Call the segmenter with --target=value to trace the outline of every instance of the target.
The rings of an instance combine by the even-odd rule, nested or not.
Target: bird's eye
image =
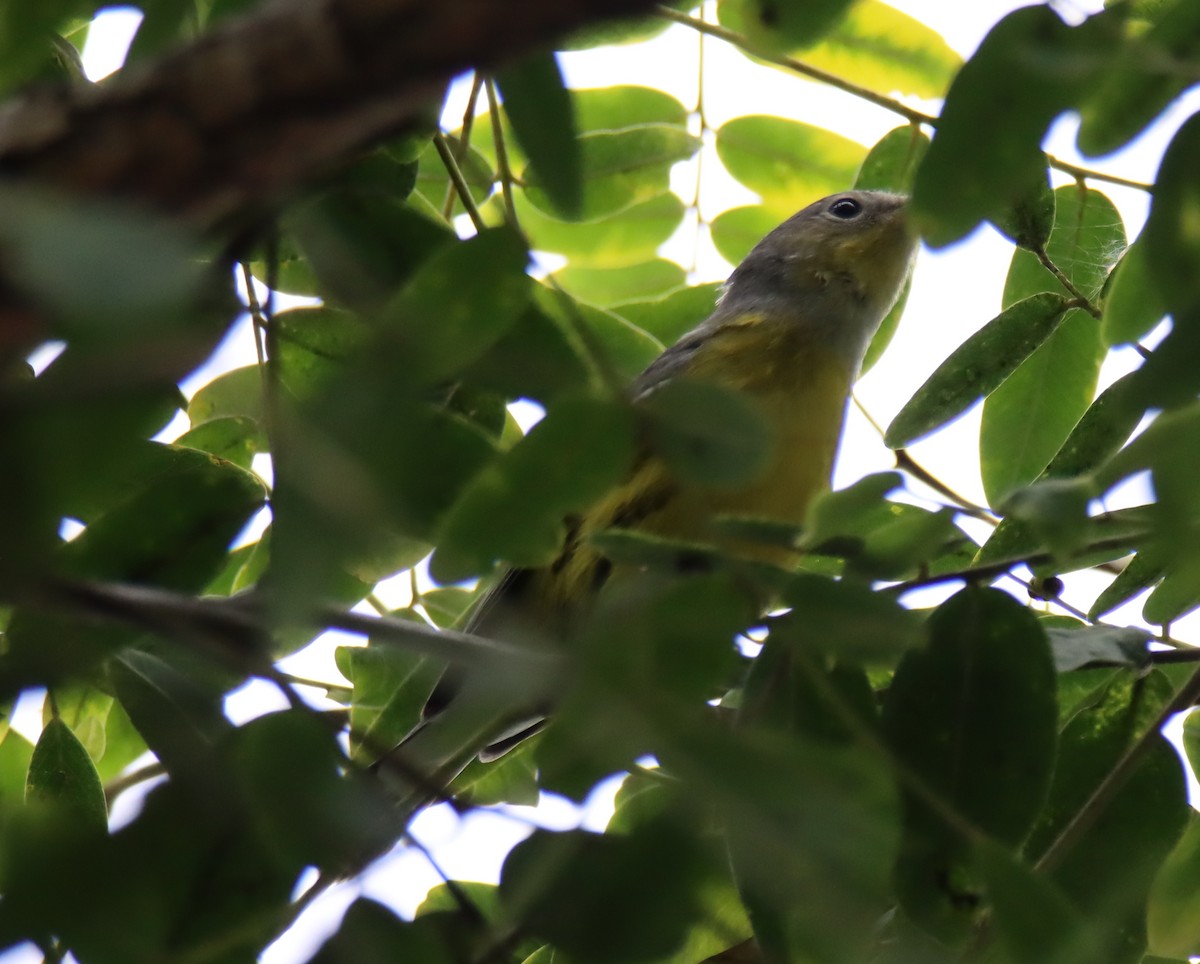
[[[853,218],[862,212],[862,205],[857,201],[851,198],[845,197],[833,202],[828,209],[831,214],[841,219],[848,220]]]

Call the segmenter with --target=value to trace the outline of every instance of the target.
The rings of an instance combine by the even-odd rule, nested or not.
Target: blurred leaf
[[[685,209],[683,202],[673,193],[663,193],[609,216],[592,221],[570,222],[560,220],[543,213],[520,193],[514,199],[519,221],[535,249],[563,254],[569,257],[572,268],[621,268],[653,259],[659,246],[671,236],[682,221]]]
[[[590,361],[590,375],[595,373],[593,351],[598,351],[603,362],[611,366],[622,381],[631,382],[663,351],[662,343],[652,336],[629,322],[616,310],[609,310],[573,300],[569,295],[542,287],[535,292],[535,301],[538,307],[553,319],[563,331],[571,333],[574,343],[585,345],[580,354]]]
[[[0,805],[7,811],[20,805],[24,799],[26,783],[34,746],[19,732],[9,729],[0,740]]]
[[[583,509],[625,477],[633,457],[632,419],[627,408],[587,398],[564,400],[553,406],[527,437],[471,482],[445,521],[430,569],[440,582],[454,582],[488,569],[497,557],[523,567],[548,563],[560,548],[564,532],[562,519],[567,513]]]
[[[103,790],[95,767],[86,750],[65,722],[53,718],[44,728],[32,752],[26,786],[26,801],[55,807],[64,816],[68,815],[75,826],[92,834],[104,834],[107,830],[107,810]]]
[[[855,190],[883,190],[898,193],[910,193],[914,175],[929,147],[930,139],[917,125],[909,124],[896,128],[889,132],[872,147],[863,160],[854,182]]]
[[[1109,68],[1088,88],[1080,106],[1081,121],[1078,142],[1081,152],[1094,156],[1111,153],[1138,135],[1189,86],[1189,81],[1175,71],[1162,69],[1162,64],[1193,58],[1200,49],[1200,11],[1186,0],[1161,3],[1147,31],[1140,24],[1126,29],[1124,42],[1116,51]],[[1130,4],[1121,12],[1128,17]]]
[[[659,384],[639,401],[639,407],[649,415],[653,446],[680,479],[704,486],[720,487],[744,484],[756,478],[764,469],[771,454],[773,438],[765,418],[744,396],[715,382],[681,376]]]
[[[1200,821],[1194,812],[1189,815],[1187,828],[1158,871],[1150,892],[1147,910],[1147,925],[1150,950],[1163,955],[1185,959],[1196,955],[1200,946]]]
[[[534,301],[484,353],[463,372],[464,380],[483,389],[496,392],[508,398],[528,397],[546,403],[566,392],[571,392],[589,383],[590,373],[578,346],[568,333],[565,321],[554,318],[541,308],[551,297],[540,288],[534,293]],[[657,346],[647,345],[644,352],[651,358],[657,353]]]
[[[290,309],[279,313],[273,319],[279,376],[288,389],[299,396],[309,395],[325,379],[333,375],[337,366],[345,366],[367,342],[372,330],[363,319],[347,311],[326,306],[315,306]]]
[[[301,866],[312,864],[329,871],[344,872],[388,848],[398,828],[393,801],[387,797],[379,783],[355,768],[339,774],[340,755],[333,730],[315,715],[291,710],[263,715],[235,730],[235,772],[248,796],[256,831],[282,862]]]
[[[78,537],[58,550],[58,573],[69,579],[93,579],[150,584],[183,591],[197,591],[214,576],[225,557],[230,542],[264,502],[265,492],[260,479],[236,467],[193,450],[171,447],[173,466],[129,493],[128,497],[91,523]],[[95,624],[64,606],[58,609],[19,609],[11,622],[0,676],[10,683],[16,680],[48,682],[65,674],[84,674],[110,651],[139,633],[117,623]]]
[[[352,758],[361,763],[372,762],[396,745],[417,724],[427,700],[445,667],[440,662],[393,646],[340,646],[335,653],[338,669],[354,686],[350,703],[350,736]]]
[[[992,505],[997,505],[1016,488],[1033,480],[1044,469],[1092,402],[1105,351],[1096,320],[1081,309],[1069,311],[1050,335],[985,402],[980,435],[981,468],[984,488]],[[1056,226],[1045,249],[1049,257],[1085,297],[1094,298],[1103,286],[1111,253],[1124,247],[1125,237],[1119,213],[1103,194],[1071,185],[1056,191]],[[1062,292],[1062,285],[1029,251],[1016,250],[1003,295],[1007,306],[1043,293]]]
[[[673,344],[708,317],[714,309],[721,285],[715,282],[682,288],[654,300],[627,302],[620,305],[617,313],[666,345]]]
[[[1053,333],[1062,322],[1068,303],[1065,297],[1048,291],[1016,302],[974,334],[948,357],[904,406],[886,430],[885,443],[892,448],[905,447],[963,412],[976,401],[994,391]]]
[[[808,47],[828,34],[843,21],[853,0],[818,0],[808,3],[775,3],[768,0],[722,0],[718,7],[718,15],[721,25],[746,35],[756,44],[774,51],[785,52],[798,48]]]
[[[771,638],[775,640],[777,630],[792,646],[801,646],[811,653],[822,653],[853,663],[895,662],[904,652],[925,641],[924,627],[911,611],[904,608],[890,596],[872,591],[861,584],[847,580],[833,580],[802,573],[793,576],[782,594],[782,601],[793,608],[791,613],[772,620]]]
[[[686,272],[677,264],[666,259],[656,258],[639,264],[616,268],[597,268],[569,265],[555,272],[552,277],[562,288],[579,300],[603,307],[618,306],[624,302],[656,297],[681,288],[686,284]]]
[[[961,819],[1000,842],[1018,844],[1036,819],[1053,771],[1057,715],[1054,668],[1044,634],[1030,611],[1001,591],[969,587],[942,604],[929,620],[930,648],[908,652],[897,669],[884,704],[883,725],[887,741],[902,762]],[[923,796],[909,792],[905,804],[905,843],[897,870],[898,894],[908,916],[952,947],[967,939],[978,900],[970,866],[969,844]]]
[[[251,418],[244,416],[231,416],[208,420],[181,435],[173,444],[206,452],[246,470],[251,469],[254,456],[259,452],[265,442],[265,438],[257,423]]]
[[[1104,301],[1101,333],[1106,345],[1113,346],[1135,342],[1149,332],[1160,322],[1167,311],[1158,281],[1153,277],[1146,244],[1139,239],[1128,247],[1116,267],[1111,289]]]
[[[317,194],[290,207],[283,216],[282,229],[293,236],[308,261],[318,281],[317,292],[327,303],[346,306],[366,312],[378,307],[428,257],[456,240],[452,230],[394,199],[380,198],[372,192],[341,191],[335,188]]]
[[[532,182],[540,186],[557,210],[567,218],[578,217],[582,204],[582,174],[572,101],[553,53],[527,54],[522,60],[499,71],[496,77],[506,111],[518,140],[524,149],[532,170]]]
[[[722,257],[734,265],[738,264],[760,240],[780,223],[780,215],[764,206],[744,206],[726,210],[717,216],[710,225],[713,243]]]
[[[432,921],[404,922],[384,906],[361,896],[348,909],[336,933],[325,941],[310,960],[310,964],[391,964],[400,959],[420,961],[424,964],[453,964],[454,958],[442,939],[442,935]]]
[[[998,213],[994,220],[996,228],[1020,248],[1035,252],[1042,249],[1050,239],[1056,219],[1056,196],[1050,185],[1050,171],[1047,169],[1029,185],[1026,191],[1015,196],[1007,209]],[[1043,290],[1040,286],[1030,290]]]
[[[500,894],[510,913],[529,930],[582,962],[659,960],[680,945],[699,908],[699,883],[708,868],[692,832],[665,818],[625,835],[598,835],[580,831],[557,833],[538,830],[509,853],[501,873]]]
[[[230,370],[218,376],[199,389],[188,403],[187,412],[193,429],[211,420],[232,417],[248,418],[259,425],[263,423],[263,374],[257,363]]]
[[[1180,761],[1166,740],[1156,737],[1134,771],[1070,848],[1061,854],[1049,875],[1092,922],[1111,962],[1139,962],[1146,946],[1146,898],[1157,870],[1181,833],[1188,810]],[[1032,861],[1041,857],[1132,743],[1152,724],[1170,699],[1172,688],[1159,670],[1143,677],[1137,671],[1120,673],[1095,697],[1075,713],[1062,731],[1051,793],[1025,850]]]
[[[1002,508],[1006,516],[1026,526],[1037,538],[1038,544],[1047,547],[1061,565],[1087,541],[1088,505],[1098,494],[1091,479],[1046,479],[1017,490],[1005,499]]]
[[[1150,280],[1156,287],[1153,304],[1163,304],[1174,315],[1177,326],[1186,320],[1181,315],[1200,304],[1200,295],[1191,281],[1200,270],[1200,229],[1196,226],[1200,215],[1200,187],[1193,175],[1200,158],[1200,115],[1193,115],[1177,130],[1164,155],[1159,168],[1149,216],[1143,234]],[[1193,325],[1195,320],[1188,316],[1186,322]]]
[[[671,773],[681,779],[697,806],[708,804],[715,810],[727,835],[736,880],[760,946],[775,960],[861,961],[872,927],[889,902],[890,878],[898,847],[898,803],[889,772],[859,747],[832,744],[749,727],[736,732],[718,725],[676,727],[670,747],[658,753]]]
[[[1051,7],[1038,5],[1019,9],[1000,19],[954,79],[940,115],[937,135],[917,174],[913,194],[913,212],[924,239],[934,247],[941,247],[964,236],[982,220],[999,218],[1041,178],[1045,167],[1040,142],[1053,119],[1074,103],[1107,69],[1115,38],[1113,15],[1092,16],[1076,27],[1068,27]]]
[[[583,220],[592,220],[611,215],[665,193],[669,187],[669,172],[673,164],[691,157],[700,147],[699,139],[679,127],[660,124],[649,124],[616,131],[598,131],[584,134],[579,140],[582,157],[584,192],[581,216]],[[525,190],[529,200],[547,213],[553,214],[556,209],[542,189],[532,186]]]
[[[1016,856],[986,839],[975,843],[974,864],[986,887],[994,913],[999,942],[1007,951],[1012,961],[1035,960],[1064,964],[1088,964],[1103,958],[1105,948],[1081,913],[1054,884],[1023,864]]]
[[[529,304],[531,284],[524,271],[528,255],[523,242],[515,232],[503,228],[490,230],[435,252],[381,310],[381,320],[386,326],[386,350],[394,353],[411,383],[418,385],[434,384],[478,358],[504,333]]]
[[[865,155],[861,145],[822,128],[792,120],[765,115],[735,117],[721,126],[716,133],[717,152],[723,164],[736,179],[760,195],[775,220],[771,227],[813,201],[852,184]],[[786,9],[800,9],[789,5]]]
[[[17,192],[7,188],[0,196],[6,214],[0,229],[11,281],[37,304],[53,312],[65,337],[95,342],[148,338],[169,346],[163,334],[184,331],[196,322],[193,306],[201,295],[209,268],[198,256],[199,243],[182,226],[129,206],[36,192],[27,187]]]
[[[219,740],[233,729],[223,713],[223,690],[153,654],[130,650],[110,661],[109,671],[116,693],[137,730],[171,775],[180,780],[191,780],[194,787],[204,786],[197,780],[214,777],[214,753]]]
[[[613,86],[572,91],[579,131],[619,130],[646,124],[661,124],[685,127],[689,111],[678,99],[665,91],[649,87],[617,84]]]
[[[1143,551],[1133,557],[1106,588],[1097,596],[1088,613],[1089,619],[1097,619],[1126,602],[1155,583],[1162,576],[1162,566],[1154,562]]]
[[[897,471],[871,473],[844,488],[821,493],[811,502],[805,522],[804,543],[814,549],[839,536],[852,535],[865,535],[876,523],[886,495],[903,486],[903,478]]]

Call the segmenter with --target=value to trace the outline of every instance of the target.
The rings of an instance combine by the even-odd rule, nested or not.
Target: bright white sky
[[[1011,246],[989,228],[982,228],[964,242],[939,252],[922,251],[902,328],[883,360],[858,384],[857,397],[877,421],[884,426],[953,347],[998,312]],[[730,117],[753,113],[779,114],[827,127],[869,146],[901,122],[895,115],[840,92],[774,71],[767,86],[762,73],[724,43],[705,40],[706,71],[722,83],[705,85],[705,112],[714,129]],[[506,814],[474,814],[462,820],[444,807],[431,809],[414,823],[414,835],[434,852],[446,873],[463,879],[496,880],[504,853],[528,832],[530,821],[557,827],[577,826],[582,818],[565,802],[550,800],[534,811],[511,807]],[[320,899],[262,959],[269,964],[290,964],[308,959],[316,943],[335,929],[345,907],[362,892],[409,916],[439,876],[414,850],[398,848],[355,884],[340,885]],[[685,27],[672,27],[665,35],[638,47],[583,52],[562,58],[569,83],[575,88],[637,82],[673,92],[686,106],[696,103],[697,36]],[[1195,91],[1133,145],[1100,161],[1079,159],[1073,145],[1074,122],[1066,117],[1051,131],[1045,149],[1061,157],[1143,181],[1153,181],[1161,153],[1174,130],[1200,103]],[[979,408],[909,451],[920,463],[968,498],[984,502],[976,459]],[[1005,0],[947,3],[942,0],[891,0],[893,5],[938,30],[961,55],[969,57],[989,28],[1007,11],[1026,4]],[[835,480],[837,487],[893,465],[892,457],[868,423],[852,408]],[[83,58],[90,77],[97,78],[118,67],[137,21],[135,12],[114,10],[97,20]],[[700,205],[706,217],[756,197],[721,171],[719,163],[705,163]],[[247,328],[231,338],[211,368],[185,385],[189,394],[221,370],[250,362],[254,355]],[[309,678],[339,680],[331,658],[332,647],[343,640],[332,640],[290,660],[286,668]],[[1138,191],[1101,185],[1121,211],[1131,238],[1141,231],[1148,199]],[[229,701],[234,718],[256,715],[276,704],[261,689],[252,686]],[[696,281],[723,279],[731,268],[708,246],[700,262]],[[585,811],[585,825],[602,828],[612,803],[613,781]],[[687,226],[663,247],[663,255],[688,263],[694,239]],[[1086,606],[1104,580],[1074,579],[1066,597]],[[1102,374],[1105,385],[1138,363],[1132,352],[1112,358]],[[1056,5],[1069,20],[1102,8],[1102,0],[1077,0]],[[692,195],[696,166],[691,162],[674,171],[673,184],[685,198]],[[1172,627],[1185,639],[1200,639],[1200,619],[1191,616]],[[1108,617],[1115,622],[1137,622],[1141,600]],[[403,604],[407,589],[400,585],[384,592],[389,603]],[[447,111],[447,126],[456,127],[463,108],[459,99]],[[0,957],[0,964],[41,959],[18,951]],[[932,605],[951,590],[931,591],[919,604]],[[1130,503],[1145,501],[1145,490],[1124,493]],[[935,112],[936,105],[915,104]]]

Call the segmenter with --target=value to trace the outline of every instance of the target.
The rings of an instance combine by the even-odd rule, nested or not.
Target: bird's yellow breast
[[[740,392],[760,414],[769,430],[770,451],[762,469],[750,481],[730,487],[679,481],[660,458],[649,453],[625,482],[585,512],[558,561],[535,574],[531,593],[553,609],[563,610],[594,593],[608,573],[608,565],[586,541],[591,534],[612,527],[629,528],[674,539],[714,544],[739,556],[784,564],[793,558],[789,550],[723,538],[711,523],[719,516],[739,516],[801,524],[813,497],[828,487],[852,378],[844,359],[807,341],[789,339],[787,329],[751,316],[709,338],[685,370],[688,376],[708,379]]]

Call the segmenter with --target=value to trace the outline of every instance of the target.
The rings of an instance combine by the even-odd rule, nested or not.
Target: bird
[[[851,389],[870,341],[898,299],[910,273],[919,243],[907,215],[907,197],[885,191],[849,190],[817,200],[784,221],[758,242],[728,277],[712,314],[657,357],[632,383],[629,393],[634,405],[648,401],[668,383],[683,378],[712,382],[746,400],[770,430],[770,450],[757,473],[735,484],[702,484],[677,478],[666,461],[645,444],[626,479],[568,522],[562,549],[548,566],[507,569],[470,613],[465,632],[513,643],[532,638],[552,645],[571,635],[614,570],[589,537],[615,527],[682,541],[711,544],[738,555],[786,565],[790,552],[783,547],[731,542],[712,526],[718,517],[743,516],[801,525],[812,500],[829,487]],[[429,739],[467,683],[451,670],[432,693],[421,722],[397,748],[408,768],[436,772],[442,784],[470,758],[447,762],[447,748],[472,740],[485,760],[499,756],[541,727],[540,714],[483,712],[465,727],[449,727],[441,739]]]

